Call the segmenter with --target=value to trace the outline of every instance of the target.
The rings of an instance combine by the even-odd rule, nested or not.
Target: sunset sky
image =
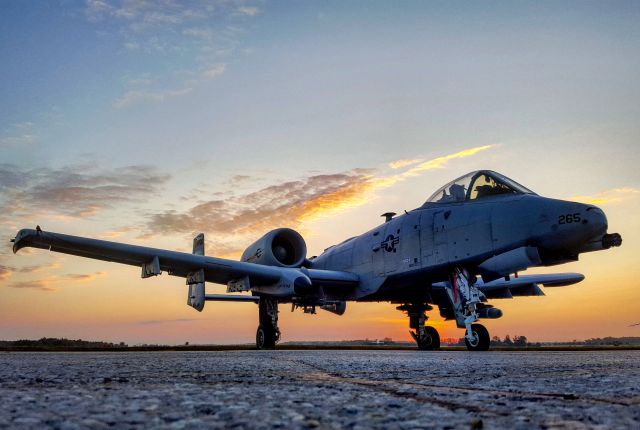
[[[610,232],[622,233],[622,248],[582,255],[579,262],[527,272],[582,272],[587,280],[575,286],[545,290],[547,296],[493,301],[505,316],[485,323],[492,335],[525,335],[533,341],[557,341],[609,336],[640,336],[640,254],[640,2],[399,2],[171,1],[6,1],[0,2],[0,238],[0,339],[62,337],[145,343],[250,343],[255,339],[257,305],[208,302],[202,314],[187,306],[184,280],[166,275],[142,281],[139,268],[26,249],[13,256],[9,241],[20,228],[40,226],[46,230],[190,252],[194,234],[205,232],[208,255],[237,259],[245,247],[271,229],[286,226],[302,232],[311,255],[381,223],[380,213],[414,209],[445,182],[475,169],[494,169],[544,196],[596,203],[608,214]],[[349,304],[343,317],[321,311],[310,316],[281,305],[280,324],[284,341],[377,338],[409,339],[407,318],[389,303]],[[443,337],[462,337],[454,322],[443,322],[435,311],[431,320]],[[223,293],[225,286],[207,284],[208,292]]]

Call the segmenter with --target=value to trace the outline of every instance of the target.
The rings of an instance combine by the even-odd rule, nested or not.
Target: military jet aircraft
[[[387,301],[398,305],[397,309],[408,313],[410,330],[420,350],[439,349],[440,339],[436,329],[425,324],[434,304],[445,319],[454,320],[459,328],[464,328],[467,348],[473,351],[488,350],[490,342],[489,332],[477,320],[502,317],[502,312],[488,303],[488,299],[544,295],[539,285],[553,287],[574,284],[584,279],[584,275],[572,273],[518,276],[518,272],[534,266],[551,266],[577,260],[581,253],[621,246],[621,235],[607,233],[607,220],[603,211],[592,205],[543,197],[495,171],[481,170],[469,173],[442,187],[418,208],[398,216],[394,213],[384,213],[385,222],[371,230],[327,249],[319,256],[308,258],[305,241],[299,233],[289,228],[280,228],[270,231],[247,248],[239,261],[205,256],[204,234],[195,236],[192,254],[48,232],[40,228],[19,230],[14,240],[13,253],[27,246],[79,256],[141,267],[142,278],[160,275],[164,271],[171,275],[185,278],[188,286],[187,304],[202,312],[206,301],[245,301],[257,303],[259,308],[259,325],[256,335],[256,348],[273,348],[280,337],[278,325],[278,304],[287,303],[308,313],[315,313],[316,307],[342,316],[348,301],[369,302]],[[205,282],[227,285],[227,294],[205,294]],[[244,291],[252,295],[235,295]]]

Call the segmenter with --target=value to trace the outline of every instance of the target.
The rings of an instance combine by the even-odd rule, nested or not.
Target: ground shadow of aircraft
[[[455,320],[458,327],[465,329],[465,341],[469,350],[488,350],[490,341],[488,330],[476,321],[485,318],[500,318],[503,312],[488,303],[488,299],[521,296],[544,295],[539,285],[550,287],[570,285],[584,280],[584,275],[573,273],[517,276],[517,272],[536,266],[551,266],[577,260],[580,253],[606,249],[621,245],[622,239],[618,233],[607,234],[607,221],[603,210],[591,205],[542,197],[505,176],[487,169],[469,173],[442,187],[420,207],[400,216],[390,213],[383,214],[385,222],[372,230],[326,249],[320,256],[307,258],[305,241],[297,231],[286,228],[272,230],[247,248],[239,261],[204,256],[204,234],[194,237],[192,254],[48,232],[39,228],[19,230],[14,240],[13,253],[27,246],[79,256],[141,267],[143,279],[163,273],[185,278],[188,286],[187,304],[202,312],[206,301],[247,301],[259,304],[259,325],[256,335],[257,348],[273,348],[280,337],[278,322],[278,303],[289,303],[307,313],[315,313],[317,307],[342,316],[348,301],[369,302],[387,301],[399,305],[397,309],[408,313],[411,333],[420,349],[431,350],[440,347],[439,333],[433,327],[426,325],[427,314],[436,304],[443,318]],[[205,282],[227,284],[227,294],[205,294]],[[243,292],[251,292],[251,295],[235,295]]]

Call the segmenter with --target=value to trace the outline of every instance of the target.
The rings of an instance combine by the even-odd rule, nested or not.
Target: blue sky
[[[301,157],[314,147],[316,167],[336,166],[336,159],[344,159],[344,169],[356,162],[370,166],[403,155],[437,151],[438,145],[456,149],[485,141],[534,138],[603,122],[629,124],[637,117],[638,86],[634,83],[638,66],[638,5],[633,3],[534,3],[448,4],[352,2],[286,3],[187,2],[184,7],[144,6],[143,2],[76,2],[5,2],[0,20],[3,29],[0,124],[5,139],[20,135],[17,125],[33,124],[29,131],[41,145],[36,155],[40,162],[65,164],[89,153],[115,165],[147,156],[166,168],[184,167],[195,159],[217,160],[232,168],[257,165],[285,153]],[[273,161],[277,167],[290,166],[289,159]],[[13,146],[8,156],[25,157]]]
[[[211,238],[209,252],[234,256],[266,229],[283,224],[302,229],[313,253],[375,225],[381,212],[415,208],[443,183],[470,170],[492,167],[546,196],[604,200],[610,221],[625,229],[625,250],[612,269],[639,274],[630,264],[640,233],[635,217],[640,187],[638,137],[640,133],[640,4],[636,2],[419,2],[125,1],[95,0],[50,2],[0,1],[0,210],[0,234],[10,238],[18,228],[40,223],[49,229],[179,249],[188,247],[190,237],[201,229]],[[47,279],[60,291],[68,274],[99,274],[106,268],[87,262],[15,256],[0,250],[0,279],[8,288],[1,288],[6,304],[28,299],[57,303],[42,287]],[[382,186],[376,186],[397,173],[387,165],[394,160],[427,160],[486,145],[491,149],[452,159],[440,167]],[[111,266],[96,282],[105,287],[133,272]],[[345,199],[332,201],[336,209],[314,206],[313,217],[301,210],[317,203],[328,195]],[[53,268],[37,275],[24,269],[33,264],[32,258]],[[257,223],[252,207],[267,214],[268,222]],[[297,189],[297,199],[283,197],[282,188]]]

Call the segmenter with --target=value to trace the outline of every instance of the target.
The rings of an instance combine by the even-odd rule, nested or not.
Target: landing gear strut
[[[440,348],[440,336],[436,329],[430,326],[425,326],[425,323],[428,318],[425,312],[433,308],[428,303],[411,303],[397,307],[397,309],[406,312],[409,316],[410,324],[410,328],[415,330],[410,331],[411,335],[417,343],[418,349],[423,350],[435,350]]]
[[[462,269],[456,268],[451,277],[449,294],[455,315],[458,327],[466,329],[465,334],[465,344],[470,351],[488,351],[490,344],[490,338],[487,330],[482,324],[476,324],[479,318],[477,311],[477,305],[481,303],[481,293],[475,285],[475,276],[470,275],[466,270]]]
[[[274,348],[276,343],[280,338],[280,332],[277,325],[278,319],[278,303],[276,299],[268,297],[261,297],[259,303],[259,326],[256,335],[256,345],[257,349],[269,349]]]

